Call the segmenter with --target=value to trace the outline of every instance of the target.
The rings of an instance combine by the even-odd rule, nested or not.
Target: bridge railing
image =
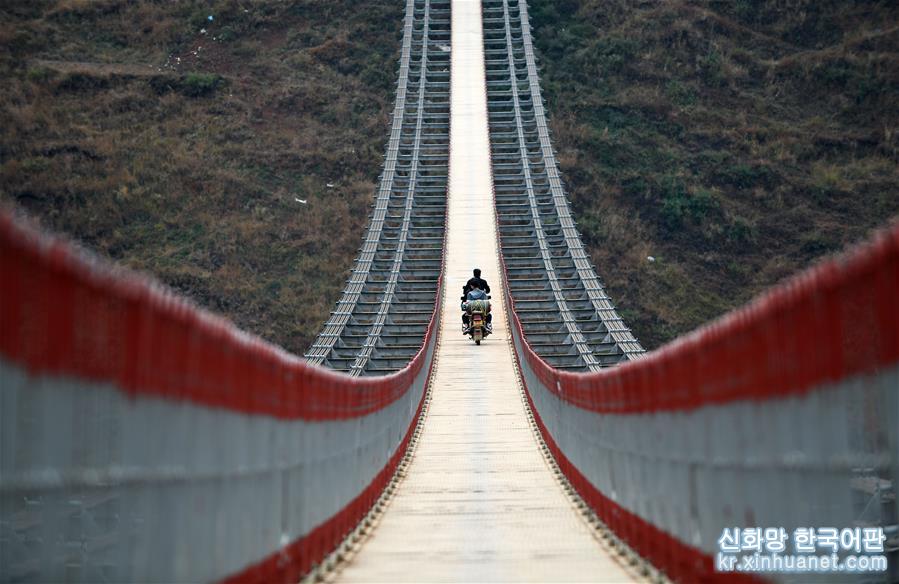
[[[433,360],[439,319],[436,306],[422,347],[407,367],[387,377],[352,378],[313,366],[201,310],[160,285],[92,257],[64,241],[44,235],[7,212],[0,212],[0,580],[49,581],[294,581],[327,555],[365,516],[391,478],[404,453],[421,409]]]
[[[640,359],[597,372],[579,374],[553,369],[530,348],[506,285],[507,303],[516,355],[530,405],[541,432],[565,475],[596,515],[635,551],[676,580],[694,582],[720,578],[713,561],[723,528],[783,527],[790,535],[795,528],[883,526],[892,534],[899,523],[895,501],[899,476],[899,224],[853,252],[820,265],[761,296],[752,303]],[[898,561],[894,550],[890,562],[893,571]]]

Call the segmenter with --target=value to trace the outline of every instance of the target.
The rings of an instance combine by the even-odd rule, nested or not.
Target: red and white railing
[[[91,257],[63,241],[42,234],[7,213],[0,213],[0,563],[5,579],[55,581],[205,581],[227,579],[238,582],[294,581],[326,556],[361,520],[387,485],[405,451],[422,406],[437,342],[439,296],[422,349],[404,370],[382,378],[351,378],[312,366],[198,308],[154,282]]]
[[[552,369],[529,346],[506,285],[506,298],[516,355],[531,407],[544,438],[570,482],[596,514],[633,549],[678,582],[707,581],[734,574],[717,574],[712,560],[724,527],[813,527],[818,526],[897,525],[896,506],[880,500],[880,486],[899,483],[899,228],[898,224],[846,256],[826,262],[780,286],[746,306],[640,359],[600,372],[578,374]]]
[[[407,368],[389,377],[352,379],[310,366],[200,310],[143,277],[108,266],[3,214],[0,220],[0,560],[5,578],[39,580],[183,580],[292,581],[318,563],[364,516],[390,478],[404,452],[420,410],[433,359],[437,334],[436,309],[423,348]],[[737,311],[637,361],[598,373],[574,374],[551,369],[528,347],[510,297],[506,299],[520,371],[539,427],[565,474],[601,519],[642,555],[678,581],[716,580],[712,557],[724,527],[896,525],[895,511],[878,498],[880,484],[896,484],[899,469],[899,225],[845,257],[820,265]]]

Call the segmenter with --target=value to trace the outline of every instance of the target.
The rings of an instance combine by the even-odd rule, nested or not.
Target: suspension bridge
[[[738,576],[717,571],[714,559],[725,527],[883,527],[890,567],[865,581],[897,581],[899,438],[899,228],[884,231],[864,246],[801,275],[735,312],[653,353],[645,353],[607,296],[577,232],[552,149],[524,0],[407,0],[396,99],[385,160],[367,231],[342,297],[303,359],[238,330],[141,276],[115,268],[5,212],[0,225],[0,581],[177,581],[294,582],[302,579],[371,582],[424,581],[714,581]],[[458,295],[473,266],[481,268],[492,285],[494,333],[478,347],[462,336]]]

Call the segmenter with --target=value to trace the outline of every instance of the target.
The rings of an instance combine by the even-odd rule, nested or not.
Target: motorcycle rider
[[[469,334],[469,325],[468,302],[476,300],[488,300],[489,284],[479,276],[481,272],[479,269],[474,269],[474,277],[469,280],[463,288],[462,304],[461,306],[462,310],[463,334]],[[488,312],[486,316],[485,331],[488,334],[492,332],[492,315],[490,312],[488,302]]]
[[[490,287],[486,280],[481,278],[481,270],[476,267],[473,271],[473,277],[469,279],[463,288],[463,294],[461,298],[464,302],[469,291],[475,286],[487,294],[490,294]]]

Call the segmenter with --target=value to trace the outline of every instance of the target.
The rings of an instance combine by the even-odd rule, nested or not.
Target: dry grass
[[[249,2],[230,0],[152,2],[64,0],[7,4],[0,9],[0,68],[4,80],[0,92],[0,199],[26,208],[48,227],[71,234],[99,252],[132,267],[145,270],[252,331],[295,352],[303,353],[334,305],[355,255],[377,179],[387,128],[403,7],[394,2],[367,3],[327,0]],[[324,50],[339,38],[341,51]]]
[[[357,3],[349,0],[249,1],[34,0],[0,5],[0,199],[26,207],[49,227],[69,233],[108,256],[152,273],[252,331],[301,353],[333,307],[354,256],[382,160],[403,8],[398,2]],[[899,211],[898,9],[894,2],[793,1],[788,12],[777,1],[719,0],[531,0],[531,10],[556,143],[581,230],[609,290],[642,341],[651,348],[702,323],[822,256],[858,239]]]
[[[899,4],[877,0],[864,3],[797,0],[788,10],[775,0],[677,0],[632,2],[624,0],[531,0],[531,10],[544,87],[561,164],[582,233],[611,294],[640,339],[652,348],[705,322],[823,256],[861,238],[899,212],[899,109]]]

